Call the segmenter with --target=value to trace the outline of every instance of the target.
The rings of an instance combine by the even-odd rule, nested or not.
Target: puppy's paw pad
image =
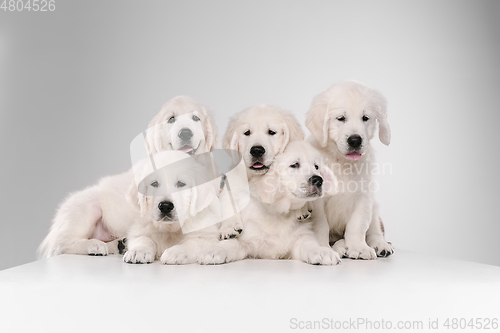
[[[123,258],[124,262],[132,264],[148,264],[154,262],[155,256],[153,252],[146,249],[133,249],[131,250],[130,250],[125,253]]]
[[[99,240],[93,239],[89,239],[91,240],[88,240],[87,250],[87,254],[93,256],[104,256],[108,255],[108,249],[107,244]]]
[[[308,254],[307,263],[314,265],[338,265],[341,261],[339,254],[330,248],[328,247],[321,247],[312,251]]]
[[[214,265],[223,264],[226,262],[227,258],[227,253],[222,249],[217,248],[213,248],[208,250],[201,253],[198,259],[198,263],[204,265]]]
[[[179,249],[174,246],[166,250],[165,251],[162,255],[160,259],[160,260],[162,264],[171,265],[182,265],[191,263],[190,259],[188,254],[180,249]]]
[[[377,255],[374,249],[371,248],[366,245],[363,244],[361,245],[348,246],[346,256],[352,259],[357,259],[372,260],[377,258]]]

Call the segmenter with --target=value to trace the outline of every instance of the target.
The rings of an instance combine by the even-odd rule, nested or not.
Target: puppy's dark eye
[[[314,166],[317,171],[319,169],[318,165],[315,164]]]
[[[270,130],[269,129],[268,134],[272,136],[276,134],[276,132],[272,130]]]
[[[244,133],[245,136],[249,136],[250,134],[250,130],[248,130],[245,132]]]
[[[151,183],[151,187],[152,186],[156,188],[160,185],[159,184],[158,181],[154,181]]]
[[[363,121],[365,122],[369,120],[369,117],[368,117],[364,115],[362,118]]]
[[[200,121],[200,118],[198,116],[194,115],[193,114],[192,120],[193,118],[193,121],[198,122],[196,121]]]
[[[173,116],[168,119],[168,123],[174,123],[175,121],[175,116]]]
[[[299,168],[300,166],[301,165],[297,162],[289,166],[292,168]]]
[[[336,118],[338,119],[336,120],[343,122],[345,122],[345,116],[341,116]]]
[[[181,188],[185,186],[186,184],[184,182],[180,181],[178,181],[176,185],[176,187]]]

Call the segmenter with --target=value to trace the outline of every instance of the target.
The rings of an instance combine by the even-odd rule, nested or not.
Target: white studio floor
[[[333,267],[314,266],[295,261],[248,260],[217,266],[165,266],[158,263],[147,265],[132,265],[123,263],[121,256],[100,257],[64,255],[0,271],[0,332],[278,332],[297,331],[312,324],[335,325],[358,322],[357,331],[375,331],[367,326],[390,322],[394,332],[397,325],[422,325],[422,329],[404,330],[405,332],[444,331],[443,325],[447,318],[500,318],[500,267],[442,258],[398,250],[393,256],[372,261],[356,261],[345,259],[340,265]],[[439,321],[440,330],[428,330],[429,321]],[[324,326],[323,331],[335,331]]]

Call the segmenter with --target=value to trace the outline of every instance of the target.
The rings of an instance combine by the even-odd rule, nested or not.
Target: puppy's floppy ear
[[[126,199],[135,209],[141,213],[141,216],[145,216],[147,211],[147,197],[146,190],[147,192],[147,187],[142,191],[140,191],[145,193],[139,193],[138,188],[138,184],[137,186],[134,180],[129,187],[126,193]]]
[[[381,142],[385,145],[389,145],[391,140],[391,132],[389,124],[387,120],[387,103],[384,97],[378,92],[374,90],[374,97],[375,109],[377,116],[377,120],[379,124],[379,138]]]
[[[213,201],[217,199],[217,195],[216,195],[214,186],[213,186],[212,182],[208,182],[191,188],[191,196],[190,209],[189,211],[191,216],[196,216],[200,212],[208,207]]]
[[[204,115],[205,122],[204,126],[205,136],[205,140],[208,152],[209,151],[211,151],[217,147],[218,134],[216,125],[211,113],[206,107],[202,106],[201,108],[202,112]]]
[[[163,132],[164,125],[166,121],[165,117],[167,113],[169,102],[164,103],[159,111],[148,124],[148,128],[146,131],[146,146],[148,153],[153,154],[164,150],[163,145],[163,136],[168,134]]]
[[[301,126],[293,114],[287,111],[281,112],[285,126],[284,127],[284,135],[283,142],[280,148],[280,154],[284,151],[289,142],[294,141],[300,140],[304,140],[304,134]]]
[[[316,96],[313,101],[309,111],[308,111],[306,119],[306,126],[312,134],[322,147],[326,147],[328,139],[329,131],[330,119],[330,114],[328,108],[328,104],[327,99],[323,97],[323,94],[319,94],[321,95]]]
[[[260,200],[265,203],[270,204],[275,202],[277,198],[280,186],[280,175],[278,170],[274,166],[267,174],[263,175],[261,179],[257,180],[260,185],[258,191],[258,195]]]
[[[323,179],[323,187],[324,193],[326,196],[330,196],[336,194],[338,191],[338,182],[336,177],[331,169],[325,165],[322,165],[320,172],[321,176]]]
[[[230,149],[234,150],[239,151],[238,137],[237,128],[237,119],[234,117],[232,117],[229,122],[226,132],[224,135],[222,143],[222,148],[225,149]]]

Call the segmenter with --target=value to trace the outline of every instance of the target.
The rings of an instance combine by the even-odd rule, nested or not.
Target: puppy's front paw
[[[394,252],[394,248],[390,242],[386,242],[385,240],[378,240],[373,242],[369,243],[370,247],[371,247],[375,250],[378,257],[387,257],[393,254]]]
[[[193,263],[188,254],[184,251],[178,246],[174,246],[170,248],[166,250],[165,250],[160,259],[160,260],[162,264],[171,265],[181,265]]]
[[[346,248],[346,256],[352,259],[359,259],[372,260],[377,258],[377,255],[374,249],[371,248],[367,245],[362,243],[358,243],[356,244],[348,244]]]
[[[108,248],[107,244],[99,240],[95,239],[89,239],[87,242],[87,254],[93,256],[104,256],[108,255]]]
[[[338,253],[341,258],[346,258],[347,256],[347,250],[344,239],[340,239],[332,245],[332,249],[336,252]]]
[[[237,222],[229,223],[222,223],[222,224],[219,230],[219,239],[222,240],[234,238],[236,237],[243,232],[243,227],[241,222],[239,221],[235,221]]]
[[[203,252],[199,255],[198,262],[199,264],[208,265],[215,265],[222,264],[226,263],[227,258],[227,254],[225,250],[215,247],[213,247]]]
[[[311,216],[312,210],[309,206],[308,204],[307,204],[302,207],[302,208],[295,211],[296,216],[297,220],[302,221],[307,219]]]
[[[136,249],[131,249],[129,250],[125,253],[123,258],[124,262],[132,264],[148,264],[153,262],[155,258],[155,253],[152,251],[146,248],[138,248]]]
[[[319,247],[314,249],[307,254],[307,258],[305,261],[310,264],[317,265],[335,265],[340,264],[341,260],[338,253],[328,247]]]

